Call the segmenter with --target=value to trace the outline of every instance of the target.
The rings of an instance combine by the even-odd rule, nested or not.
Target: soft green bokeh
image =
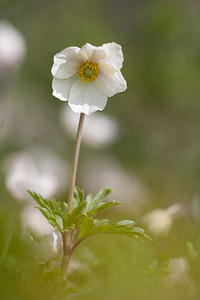
[[[51,69],[54,54],[69,46],[81,46],[87,42],[96,45],[114,41],[122,45],[125,59],[122,71],[129,87],[126,92],[110,98],[104,112],[119,121],[120,137],[116,144],[105,149],[95,150],[83,145],[81,153],[78,180],[82,189],[83,162],[91,156],[98,158],[111,157],[115,159],[128,171],[136,174],[148,191],[145,205],[139,211],[134,209],[134,202],[121,210],[108,211],[107,214],[115,221],[123,218],[136,220],[138,226],[142,226],[141,219],[144,213],[156,208],[166,208],[175,203],[182,203],[186,205],[185,215],[174,220],[169,236],[165,237],[154,237],[154,242],[141,244],[126,237],[108,236],[93,237],[80,246],[75,253],[74,259],[81,262],[80,272],[75,269],[69,276],[73,286],[81,291],[81,295],[75,295],[70,299],[148,299],[199,299],[200,295],[198,288],[200,281],[199,263],[200,249],[199,221],[200,217],[200,103],[200,7],[198,1],[174,0],[167,1],[107,0],[98,1],[84,0],[35,1],[31,0],[0,0],[0,20],[8,20],[21,31],[27,41],[27,56],[19,71],[12,75],[6,84],[0,78],[0,104],[9,112],[7,135],[0,139],[1,146],[0,155],[0,222],[0,257],[1,261],[0,276],[0,300],[29,300],[62,299],[63,282],[53,282],[54,275],[47,272],[42,276],[41,265],[37,266],[28,252],[21,234],[22,230],[19,215],[21,207],[10,195],[5,186],[7,156],[32,146],[42,146],[54,151],[67,162],[71,162],[73,156],[74,140],[66,135],[59,121],[60,110],[67,104],[54,98],[51,94]],[[158,274],[162,263],[176,257],[187,257],[189,264],[188,274],[190,283],[180,282],[173,287],[167,288]],[[150,275],[145,270],[155,256],[158,264]],[[64,193],[59,196],[59,200],[66,198]],[[191,249],[197,251],[198,255],[194,256]],[[187,241],[191,242],[194,248],[190,247]]]

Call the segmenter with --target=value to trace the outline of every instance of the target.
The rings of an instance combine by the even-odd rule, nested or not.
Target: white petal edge
[[[106,54],[106,58],[103,59],[98,62],[102,63],[109,64],[113,66],[115,69],[119,70],[122,68],[122,64],[124,59],[122,51],[122,47],[118,44],[114,42],[110,43],[107,43],[102,45],[102,49],[105,50]]]
[[[93,82],[85,83],[79,80],[74,83],[71,89],[69,101],[69,105],[74,112],[79,113],[83,113],[87,115],[88,115],[98,110],[102,111],[105,107],[107,102],[107,95],[103,94],[94,86]]]
[[[107,96],[110,97],[116,94],[117,93],[125,91],[127,88],[127,84],[125,79],[120,71],[116,72],[115,72],[113,76],[106,76],[101,74],[94,82],[95,86],[99,89],[99,91],[103,93]]]
[[[81,56],[86,58],[81,60],[89,60],[93,62],[97,62],[102,59],[106,58],[107,55],[105,51],[102,47],[103,46],[97,47],[92,45],[88,43],[87,43],[80,49],[79,54]]]
[[[72,85],[79,79],[76,79],[76,76],[73,76],[73,77],[66,79],[61,79],[54,77],[52,83],[53,93],[51,94],[60,100],[64,101],[68,101],[70,93],[70,92]]]
[[[54,63],[51,70],[53,76],[54,76],[61,79],[66,78],[68,78],[74,75],[78,70],[79,64],[80,66],[80,61],[78,55],[80,48],[76,47],[69,47],[58,53],[54,56]]]
[[[90,58],[91,61],[94,62],[98,63],[99,61],[105,58],[106,58],[106,52],[101,48],[103,47],[97,47],[97,49],[94,49],[92,54]]]

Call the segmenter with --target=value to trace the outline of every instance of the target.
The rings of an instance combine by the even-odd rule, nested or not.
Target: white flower
[[[91,115],[85,119],[84,130],[82,134],[82,142],[91,147],[97,148],[101,148],[112,145],[118,139],[119,135],[119,127],[116,121],[112,118],[104,114],[98,112]],[[62,112],[61,117],[61,121],[63,126],[66,130],[68,134],[75,138],[76,136],[77,129],[79,118],[79,114],[74,114],[72,110],[65,106]]]
[[[0,71],[4,72],[4,71],[8,69],[12,69],[18,66],[23,60],[25,56],[26,50],[26,43],[24,38],[22,35],[13,25],[6,21],[1,21],[0,24]]]
[[[27,205],[23,208],[21,212],[21,216],[23,228],[29,231],[33,234],[38,237],[41,237],[49,233],[53,232],[54,229],[52,225],[49,224],[47,220],[42,214],[36,206],[36,204],[32,204],[34,205]]]
[[[23,201],[32,199],[27,192],[27,190],[32,190],[43,195],[45,197],[50,198],[55,196],[58,192],[62,192],[65,187],[65,179],[68,175],[66,170],[67,168],[64,161],[60,158],[53,152],[48,151],[47,149],[34,148],[14,155],[10,158],[7,158],[7,166],[6,186],[9,191],[12,195],[17,201]]]
[[[170,273],[168,275],[164,277],[164,284],[169,288],[171,288],[177,285],[187,287],[186,293],[188,290],[190,296],[194,291],[195,288],[193,283],[192,278],[189,273],[190,271],[189,263],[185,257],[177,257],[179,258],[174,258],[169,260],[169,264],[166,270]]]
[[[94,157],[90,154],[89,158],[84,160],[83,169],[82,176],[81,180],[86,189],[95,194],[99,190],[103,188],[108,187],[112,188],[111,200],[124,201],[125,205],[120,206],[120,210],[132,209],[132,205],[134,205],[134,212],[141,210],[142,206],[144,206],[146,202],[148,193],[146,187],[137,175],[124,169],[123,166],[112,157],[108,156],[99,157],[95,156]],[[87,174],[87,176],[84,175]]]
[[[103,110],[107,102],[107,98],[110,97],[119,92],[125,91],[127,87],[126,82],[120,70],[122,68],[123,56],[121,46],[113,42],[101,45],[99,48],[87,43],[81,48],[75,47],[69,47],[58,53],[54,57],[54,63],[52,69],[52,75],[54,76],[52,85],[53,89],[53,95],[63,101],[68,101],[69,105],[74,112],[79,113],[89,114],[98,110]]]
[[[166,209],[156,209],[146,214],[143,218],[143,223],[148,227],[148,231],[155,235],[156,236],[167,236],[169,233],[173,223],[174,218],[175,218],[181,215],[185,214],[185,207],[182,203],[177,203],[173,205]]]
[[[166,210],[162,209],[156,209],[146,214],[143,219],[143,223],[148,226],[148,231],[156,236],[167,236],[171,228],[172,224],[172,219],[170,215]]]
[[[53,230],[41,236],[31,230],[26,231],[28,230],[25,229],[22,233],[21,239],[26,243],[24,244],[26,253],[32,257],[34,257],[38,260],[43,260],[41,261],[49,262],[53,260],[60,260],[63,252],[62,247],[63,246],[61,233],[55,230]],[[42,226],[42,224],[39,225]]]
[[[40,242],[36,244],[35,250],[35,254],[37,258],[43,261],[60,260],[62,255],[62,238],[60,232],[54,230],[53,232],[45,234]]]

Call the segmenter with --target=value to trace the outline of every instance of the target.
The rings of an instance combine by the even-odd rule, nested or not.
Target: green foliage
[[[80,242],[90,236],[100,233],[110,233],[124,235],[141,241],[144,239],[150,239],[145,233],[143,229],[138,227],[134,227],[134,221],[129,220],[125,220],[111,224],[108,219],[99,220],[95,218],[95,215],[104,210],[113,206],[120,204],[122,202],[114,201],[104,201],[105,197],[111,193],[111,189],[104,189],[98,192],[96,196],[89,194],[84,199],[84,191],[76,187],[75,190],[73,202],[72,209],[71,213],[68,212],[68,207],[67,203],[63,202],[57,202],[54,200],[49,200],[45,199],[40,195],[34,192],[28,191],[31,196],[35,199],[38,205],[38,208],[51,225],[56,229],[62,233],[68,232],[73,233],[76,237],[72,246],[72,252]]]
[[[169,264],[169,262],[165,262],[161,264],[159,264],[157,257],[154,256],[148,263],[145,269],[145,274],[152,279],[160,278],[166,276],[169,272],[168,273],[167,268]]]
[[[188,258],[191,258],[192,260],[196,260],[198,256],[198,253],[195,249],[192,243],[188,241],[187,241],[186,245],[186,249]]]
[[[28,191],[29,193],[35,200],[38,204],[37,208],[38,208],[51,225],[56,229],[61,232],[65,231],[64,226],[64,219],[68,209],[68,206],[66,202],[58,202],[54,199],[51,200],[45,199],[40,195],[35,193],[35,192]]]
[[[142,228],[134,227],[134,222],[129,220],[126,220],[118,222],[113,224],[109,224],[109,220],[96,220],[91,217],[88,217],[86,214],[80,222],[81,238],[85,238],[92,235],[99,233],[107,233],[120,234],[128,236],[137,239],[141,241],[142,239],[143,238],[150,239],[145,233],[143,229]]]

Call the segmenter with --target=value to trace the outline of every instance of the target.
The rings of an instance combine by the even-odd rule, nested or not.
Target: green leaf
[[[96,207],[91,207],[91,209],[88,209],[87,214],[89,216],[95,215],[96,214],[104,210],[119,204],[120,204],[122,203],[114,200],[113,201],[105,202],[98,203]]]
[[[92,194],[88,194],[85,200],[87,204],[86,211],[90,210],[91,207],[92,209],[92,204],[94,200],[94,198]]]
[[[100,190],[97,194],[92,200],[91,205],[92,207],[96,207],[104,198],[112,192],[111,188],[107,188],[107,189]]]
[[[193,244],[191,242],[187,241],[186,245],[186,249],[188,257],[192,258],[194,260],[198,257],[198,253],[194,248]]]
[[[48,209],[41,207],[37,207],[41,212],[44,216],[44,217],[48,219],[52,216],[51,215]]]
[[[54,199],[50,202],[52,203],[55,210],[55,211],[59,211],[60,209],[58,202]]]
[[[87,205],[85,211],[89,217],[96,214],[108,208],[121,203],[122,202],[113,201],[107,202],[103,202],[103,200],[106,196],[110,194],[112,190],[109,188],[99,191],[95,197],[91,194],[88,195],[85,200],[87,203]]]
[[[71,214],[67,213],[65,214],[65,218],[64,225],[65,229],[67,229],[72,228],[70,229],[74,228],[70,226],[73,224],[71,217]]]
[[[44,208],[49,211],[50,215],[54,216],[53,215],[53,211],[52,213],[50,205],[48,201],[49,200],[44,199],[41,195],[37,194],[34,192],[28,191],[29,193],[35,200],[39,205],[42,208]]]
[[[131,220],[123,220],[118,222],[117,221],[116,226],[131,227],[135,224],[135,222]]]
[[[78,207],[80,203],[82,203],[84,200],[84,191],[79,188],[76,186],[74,192],[74,196],[73,201],[72,208]]]
[[[94,221],[95,227],[102,226],[100,225],[105,225],[109,223],[109,219],[101,219],[103,220],[94,219]]]
[[[73,209],[71,215],[72,219],[73,219],[75,220],[84,210],[87,204],[86,202],[83,202],[79,204],[79,206]]]
[[[55,219],[57,224],[60,229],[63,229],[63,220],[61,216],[57,214],[55,214]]]
[[[85,202],[81,202],[83,203],[80,203],[78,207],[76,207],[72,210],[71,214],[67,213],[65,215],[65,223],[64,221],[65,229],[73,228],[71,229],[73,229],[77,223],[78,223],[83,211],[84,211],[85,208],[87,203]]]
[[[58,202],[54,199],[51,200],[45,199],[39,194],[37,194],[34,192],[28,191],[31,196],[35,199],[39,206],[38,208],[42,213],[51,225],[55,228],[60,231],[63,231],[63,219],[64,219],[63,215],[65,216],[67,204],[65,203]]]
[[[129,220],[125,220],[114,224],[110,224],[109,225],[108,220],[100,220],[94,219],[90,217],[85,216],[82,220],[80,224],[81,236],[81,238],[90,236],[95,234],[102,233],[109,233],[125,235],[138,240],[143,241],[143,239],[146,239],[151,240],[151,238],[147,236],[142,228],[134,227],[133,226],[134,222]]]
[[[111,188],[107,188],[107,189],[100,190],[96,196],[95,196],[94,200],[94,204],[97,204],[101,201],[112,192],[112,189]]]
[[[169,265],[169,261],[165,262],[161,264],[158,263],[158,261],[157,257],[154,256],[147,265],[144,272],[146,274],[152,278],[160,278],[165,276],[170,273],[169,272],[167,269],[168,265]]]
[[[67,211],[68,209],[68,204],[66,202],[62,202],[62,204],[65,210]]]
[[[54,227],[56,226],[56,223],[52,220],[49,219],[48,222],[50,224]]]
[[[39,209],[53,227],[62,232],[68,231],[70,229],[78,229],[76,239],[83,239],[92,235],[99,233],[111,233],[124,235],[140,240],[147,239],[152,240],[145,233],[143,229],[138,227],[134,227],[134,221],[130,220],[123,220],[119,222],[113,224],[109,224],[109,220],[105,219],[101,220],[95,219],[92,216],[108,208],[116,205],[122,202],[113,201],[105,202],[103,201],[106,196],[111,193],[111,189],[106,189],[99,191],[95,197],[91,194],[88,195],[84,201],[84,192],[76,186],[75,190],[73,204],[71,213],[68,213],[68,207],[67,203],[63,202],[58,202],[54,199],[51,200],[45,199],[40,195],[29,191],[29,194],[35,199],[39,206]]]
[[[80,224],[80,239],[84,238],[90,235],[91,235],[91,231],[94,225],[94,219],[91,217],[84,216],[81,221]]]

